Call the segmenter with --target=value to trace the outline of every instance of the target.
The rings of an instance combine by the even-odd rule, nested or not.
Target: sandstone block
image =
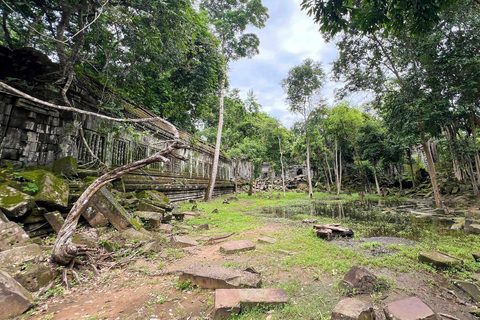
[[[8,222],[0,224],[0,251],[6,250],[12,247],[19,246],[25,244],[30,238],[20,226],[14,222]]]
[[[158,229],[158,230],[163,231],[168,234],[171,234],[174,228],[172,225],[166,224],[161,224]]]
[[[258,241],[259,243],[272,244],[276,243],[276,239],[269,237],[261,237],[263,238],[259,238]]]
[[[372,273],[366,269],[359,266],[353,266],[345,275],[342,284],[347,288],[355,290],[356,293],[368,293],[372,292],[374,288],[377,283],[377,277]]]
[[[88,222],[92,227],[103,227],[107,225],[108,221],[103,214],[98,211],[94,206],[88,206],[82,213],[82,215]]]
[[[12,218],[18,218],[24,216],[28,211],[34,207],[35,203],[34,198],[11,187],[4,184],[0,186],[0,208],[7,217]]]
[[[480,291],[479,287],[475,284],[470,282],[458,280],[454,282],[457,286],[469,294],[473,300],[473,301],[478,302],[480,302]]]
[[[254,243],[252,241],[248,240],[241,240],[239,241],[234,241],[228,242],[224,244],[220,247],[220,251],[225,252],[223,253],[231,254],[250,250],[254,250],[256,248]]]
[[[57,177],[50,173],[44,173],[37,178],[35,182],[39,189],[35,195],[35,202],[40,205],[44,206],[48,208],[65,208],[68,206],[69,192],[69,187],[67,183],[62,179]]]
[[[133,213],[137,216],[151,228],[149,229],[156,229],[160,226],[163,219],[163,215],[161,213],[148,211],[137,211]]]
[[[434,266],[438,268],[445,268],[462,265],[462,260],[461,260],[439,252],[423,252],[419,254],[419,260],[426,263],[430,263]]]
[[[375,315],[374,310],[372,305],[367,302],[354,298],[347,298],[342,300],[337,304],[332,312],[331,320],[375,320]]]
[[[16,316],[21,314],[33,306],[34,302],[31,294],[6,272],[0,270],[0,310],[2,310],[1,315],[2,319],[7,319],[5,318]]]
[[[153,239],[151,235],[143,232],[141,232],[133,228],[129,228],[121,232],[121,237],[127,240],[129,240],[136,241],[134,240],[143,241],[150,241]]]
[[[179,280],[183,282],[189,280],[194,284],[202,288],[209,289],[249,288],[256,288],[260,286],[261,282],[261,274],[241,270],[234,268],[230,268],[214,265],[204,265],[200,263],[196,263],[191,265],[179,276]]]
[[[102,187],[92,198],[89,205],[102,214],[117,230],[121,231],[126,229],[132,226],[138,229],[142,226],[113,198],[113,197],[106,187]]]
[[[87,235],[82,233],[77,233],[79,234],[75,234],[72,238],[72,241],[74,244],[83,245],[89,248],[96,248],[98,243],[99,242],[95,239]]]
[[[288,303],[288,297],[283,289],[217,289],[215,292],[215,308],[214,319],[227,319],[234,313],[240,313],[242,307],[247,306],[270,306]]]
[[[175,235],[176,236],[172,236],[171,241],[172,245],[175,247],[185,247],[198,246],[198,242],[195,240],[191,238],[187,237],[183,237]]]
[[[48,212],[44,214],[44,216],[45,218],[55,231],[56,232],[58,233],[62,227],[64,223],[64,221],[63,217],[59,211],[54,211],[56,212]]]
[[[423,301],[416,297],[411,297],[406,299],[393,302],[388,305],[386,310],[387,312],[387,317],[391,320],[436,320],[437,318],[435,314],[430,307],[427,306]]]
[[[53,166],[53,171],[55,175],[62,176],[70,178],[78,176],[77,175],[77,163],[74,157],[70,156],[68,156],[54,161]]]
[[[476,223],[472,224],[470,224],[468,228],[468,232],[476,234],[480,234],[480,224]]]
[[[39,245],[35,244],[28,244],[28,245],[16,247],[0,252],[0,269],[4,270],[9,268],[14,265],[20,265],[25,262],[32,260],[36,257],[42,255],[43,253]]]
[[[32,292],[38,291],[40,289],[48,285],[55,279],[58,274],[57,270],[44,264],[40,263],[41,264],[33,264],[29,266],[21,272],[16,274],[14,277],[24,288]]]

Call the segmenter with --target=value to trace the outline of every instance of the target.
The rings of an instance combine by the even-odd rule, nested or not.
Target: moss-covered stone
[[[78,176],[77,175],[77,163],[75,158],[71,156],[68,156],[54,161],[53,166],[53,171],[55,175],[62,176],[70,178]]]
[[[62,209],[68,207],[69,191],[69,187],[67,183],[61,178],[57,177],[50,173],[46,173],[37,177],[35,182],[39,189],[35,196],[35,201],[39,204],[47,207],[56,209],[58,208]]]
[[[33,170],[21,172],[19,174],[20,177],[25,180],[31,182],[35,182],[38,178],[39,176],[50,173],[49,171],[42,169],[35,169],[37,170]]]
[[[39,264],[31,264],[26,267],[26,269],[21,272],[17,273],[14,277],[22,286],[31,292],[39,291],[37,290],[48,285],[56,278],[58,274],[57,270],[51,267],[41,263]]]
[[[3,183],[0,187],[0,209],[4,212],[7,217],[12,218],[16,218],[23,217],[28,211],[34,207],[34,198],[11,187]]]

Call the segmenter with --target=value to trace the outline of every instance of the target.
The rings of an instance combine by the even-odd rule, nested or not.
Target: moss
[[[132,217],[131,219],[130,217],[130,222],[133,227],[138,230],[142,228],[143,226],[144,225],[140,222],[134,217]]]
[[[35,169],[37,170],[32,170],[19,173],[19,176],[22,178],[27,181],[34,182],[38,179],[38,177],[47,173],[49,173],[48,171],[41,169]]]

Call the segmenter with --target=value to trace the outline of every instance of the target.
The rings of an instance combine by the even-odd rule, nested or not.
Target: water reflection
[[[413,214],[407,212],[406,208],[414,208],[416,205],[409,202],[387,201],[382,200],[378,201],[355,201],[319,201],[297,206],[281,207],[265,209],[263,213],[273,217],[289,219],[303,219],[307,215],[313,218],[324,217],[346,225],[352,228],[356,227],[362,230],[362,235],[366,237],[378,237],[382,236],[395,237],[400,237],[412,240],[419,240],[427,236],[433,232],[443,235],[462,235],[464,234],[450,229],[451,223],[432,218],[426,219],[420,219]]]

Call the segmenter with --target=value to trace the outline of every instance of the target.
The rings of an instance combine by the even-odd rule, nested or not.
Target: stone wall
[[[94,158],[85,143],[82,134],[91,150],[99,159],[110,167],[117,167],[141,159],[154,153],[162,148],[162,141],[173,139],[173,134],[162,122],[137,124],[131,126],[121,125],[90,116],[81,115],[70,112],[56,110],[0,90],[0,159],[10,161],[19,166],[51,166],[53,161],[70,155],[76,158],[80,167],[95,170]],[[187,162],[172,158],[170,164],[156,163],[123,178],[122,187],[126,191],[154,189],[164,192],[173,199],[181,200],[193,198],[199,198],[203,196],[211,173],[214,149],[211,145],[197,141],[192,149],[179,151],[181,155],[189,160]],[[233,163],[224,157],[220,157],[215,194],[232,192],[234,187],[232,182],[234,178]],[[95,110],[95,99],[77,87],[72,87],[70,97],[76,108]],[[134,106],[124,101],[123,116],[131,118],[141,118],[154,116],[148,110]],[[251,168],[250,164],[241,162],[238,167],[238,179],[250,180]],[[180,132],[181,138],[188,143],[194,138],[186,132]]]

